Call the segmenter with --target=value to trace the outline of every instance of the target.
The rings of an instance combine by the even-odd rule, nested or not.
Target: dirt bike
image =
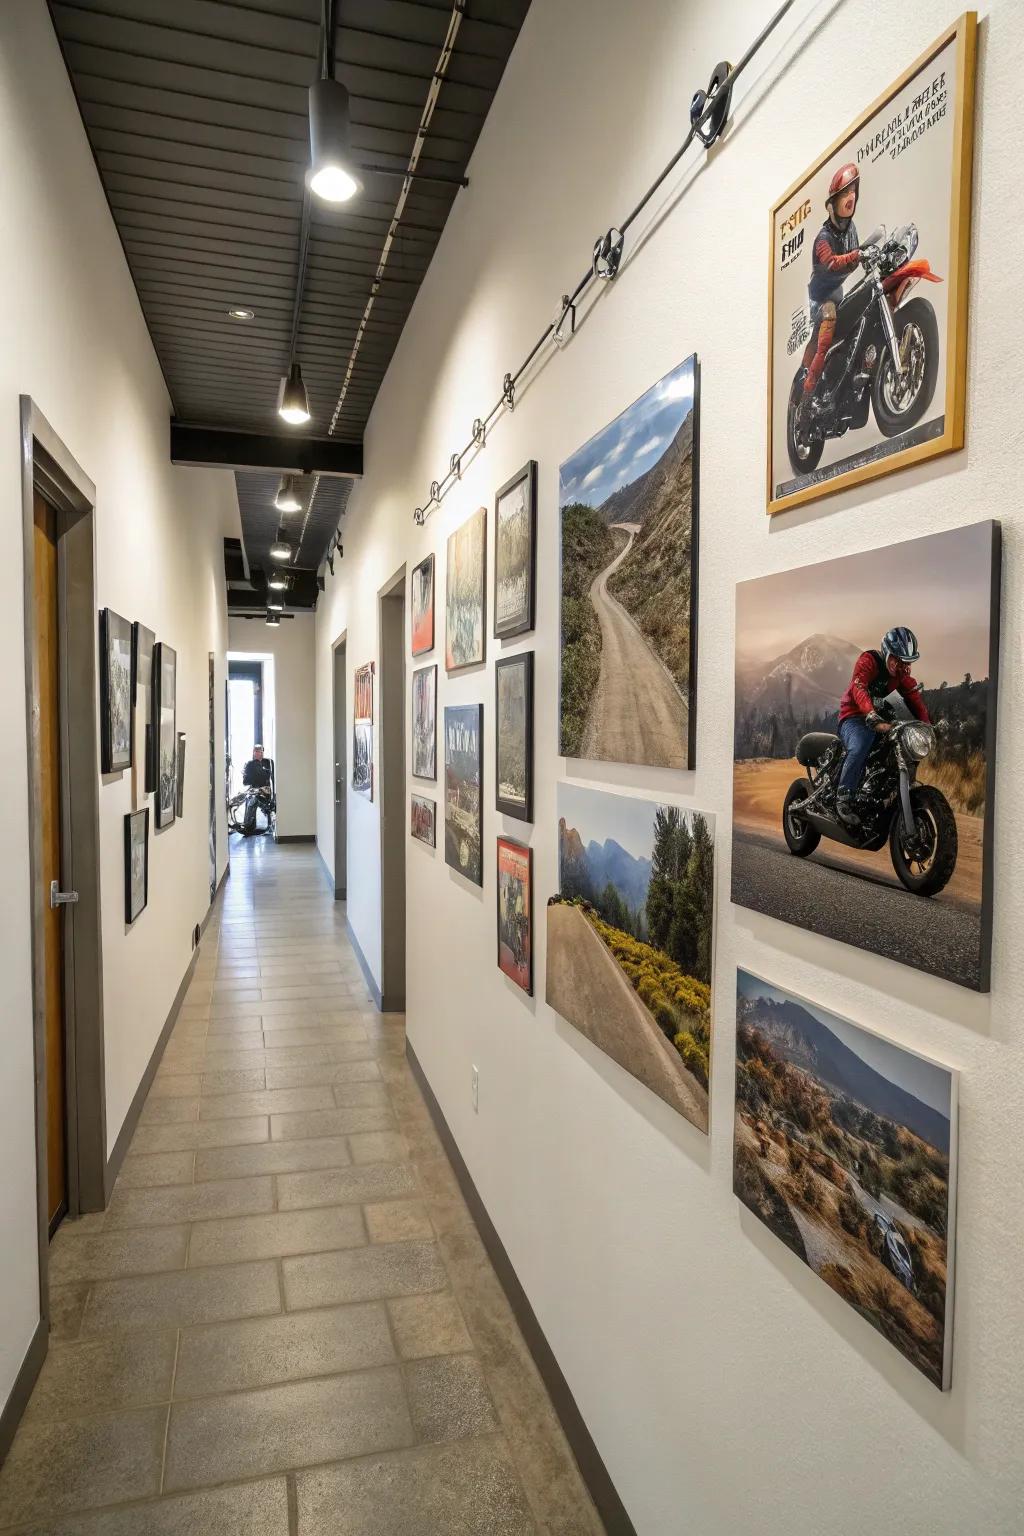
[[[934,786],[916,783],[917,766],[936,748],[936,728],[916,719],[897,719],[891,705],[884,705],[876,712],[895,723],[873,743],[855,805],[859,826],[846,825],[839,817],[836,800],[845,749],[839,737],[823,731],[805,734],[796,745],[796,758],[807,771],[806,777],[796,779],[787,790],[782,809],[783,832],[789,851],[800,858],[813,854],[823,836],[846,846],[876,852],[887,843],[897,877],[909,892],[928,897],[940,892],[952,877],[958,857],[958,836],[955,816],[945,796]]]
[[[907,295],[919,281],[942,282],[925,259],[913,260],[920,236],[911,222],[886,237],[884,225],[873,231],[860,250],[864,277],[839,301],[833,341],[811,400],[805,400],[804,385],[807,369],[801,366],[792,383],[787,412],[787,447],[794,474],[808,474],[818,466],[826,441],[866,424],[870,406],[883,437],[893,438],[919,424],[931,404],[938,376],[939,342],[936,314],[931,304],[921,296],[908,300]]]

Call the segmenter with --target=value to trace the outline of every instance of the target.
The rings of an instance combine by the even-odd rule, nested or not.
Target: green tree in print
[[[689,818],[676,807],[664,806],[656,810],[651,878],[645,907],[650,942],[669,956],[685,973],[705,983],[710,983],[714,844],[706,819],[697,812]]]

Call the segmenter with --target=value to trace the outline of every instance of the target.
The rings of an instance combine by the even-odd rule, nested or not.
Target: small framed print
[[[495,559],[494,636],[504,639],[532,630],[535,624],[536,550],[536,501],[537,463],[531,460],[497,492],[495,503]]]
[[[136,620],[132,627],[132,691],[133,793],[133,808],[140,809],[143,797],[153,792],[156,780],[153,758],[153,657],[156,634]]]
[[[446,620],[446,671],[450,673],[484,662],[486,646],[485,627],[486,573],[486,507],[481,507],[447,538]]]
[[[373,691],[374,663],[371,661],[358,668],[355,673],[355,697],[354,720],[373,722]]]
[[[410,828],[411,836],[432,848],[436,847],[436,805],[434,800],[413,793],[411,800],[411,809]]]
[[[964,446],[973,127],[977,16],[967,11],[798,179],[770,212],[770,238],[767,509],[771,515]]]
[[[410,579],[410,592],[412,635],[412,656],[417,656],[428,653],[434,648],[435,640],[435,558],[431,552],[413,568]]]
[[[352,789],[373,799],[373,725],[368,721],[356,720],[353,726]]]
[[[497,837],[497,962],[500,970],[530,996],[533,992],[532,903],[532,850],[528,847],[503,837]]]
[[[101,769],[103,773],[115,773],[130,768],[133,762],[131,721],[132,641],[132,624],[107,607],[100,615],[101,691]]]
[[[412,773],[414,777],[432,780],[436,780],[436,723],[437,665],[430,665],[413,671],[412,700]]]
[[[527,652],[497,660],[495,672],[496,709],[496,732],[495,743],[496,761],[495,782],[496,810],[524,821],[532,821],[533,769],[533,680],[534,652]]]
[[[125,920],[127,926],[133,924],[148,903],[149,808],[145,807],[140,810],[126,814],[124,818],[124,864]]]
[[[177,792],[176,673],[176,653],[169,645],[158,641],[154,648],[154,726],[157,774],[156,795],[156,828],[161,829],[172,824],[176,816]]]

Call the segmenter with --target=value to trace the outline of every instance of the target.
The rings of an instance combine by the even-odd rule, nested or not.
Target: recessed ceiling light
[[[244,307],[230,307],[227,312],[231,318],[241,321],[248,321],[255,318],[255,312],[253,309]]]

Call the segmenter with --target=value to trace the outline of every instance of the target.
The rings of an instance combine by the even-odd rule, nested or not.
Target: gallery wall
[[[261,620],[231,619],[228,626],[230,650],[274,657],[275,761],[278,806],[277,826],[280,837],[312,837],[315,832],[315,723],[314,696],[314,619],[312,614],[297,614],[273,627]]]
[[[1021,533],[1016,477],[1021,316],[1006,269],[1006,223],[1019,163],[1019,78],[1024,18],[1012,0],[981,5],[966,449],[771,520],[765,516],[765,392],[769,206],[958,13],[925,0],[884,8],[863,0],[798,5],[737,87],[730,134],[709,156],[693,155],[629,238],[622,272],[490,434],[486,448],[422,530],[411,517],[584,268],[594,240],[627,211],[680,142],[691,96],[720,58],[738,58],[768,14],[760,0],[645,0],[631,7],[581,0],[535,0],[369,424],[365,476],[351,498],[341,561],[317,612],[318,834],[325,859],[333,846],[330,644],[346,632],[349,673],[377,655],[376,594],[396,570],[434,551],[438,566],[439,705],[484,701],[484,888],[472,888],[420,842],[408,841],[408,1037],[638,1532],[811,1531],[1012,1532],[1019,1524],[1024,1396],[1020,1291],[1024,976],[1016,937],[1024,920],[1024,887],[1014,863],[1018,799],[1024,791]],[[995,926],[991,990],[986,996],[730,904],[735,582],[994,516],[1004,529],[1003,634],[995,829]],[[738,1203],[731,1191],[736,969],[739,965],[961,1071],[957,1285],[951,1391],[941,1394]],[[702,361],[697,768],[691,773],[569,762],[557,757],[558,465],[590,436],[694,350]],[[557,888],[556,784],[563,779],[669,799],[715,813],[718,863],[716,990],[709,1140],[594,1048],[544,1004],[545,901]],[[501,648],[489,635],[487,666],[446,678],[442,661],[445,539],[481,504],[488,507],[491,568],[494,491],[530,457],[540,465],[537,630]],[[504,822],[493,810],[494,657],[536,650],[535,824]],[[536,997],[529,1001],[495,967],[494,838],[503,830],[534,847]],[[370,966],[379,967],[379,805],[349,794],[349,917]],[[442,803],[443,782],[410,787]],[[479,1113],[471,1105],[472,1066],[479,1067]]]
[[[27,750],[24,674],[19,394],[29,394],[97,489],[95,547],[97,604],[144,623],[177,651],[177,726],[187,737],[183,819],[157,834],[150,830],[149,905],[129,932],[124,923],[123,816],[131,807],[130,773],[104,777],[99,786],[107,1136],[112,1149],[192,955],[191,932],[209,907],[208,796],[208,652],[215,652],[217,760],[223,762],[223,699],[227,627],[222,538],[239,530],[232,475],[171,468],[168,457],[169,402],[43,0],[14,0],[0,9],[0,134],[4,142],[5,239],[0,247],[0,291],[4,296],[3,344],[0,351],[0,487],[6,557],[0,576],[0,711],[4,732],[4,791],[0,801],[0,830],[5,876],[0,889],[0,1234],[0,1405],[6,1400],[39,1318],[31,981]],[[222,797],[218,796],[218,875],[225,870],[227,843]]]

